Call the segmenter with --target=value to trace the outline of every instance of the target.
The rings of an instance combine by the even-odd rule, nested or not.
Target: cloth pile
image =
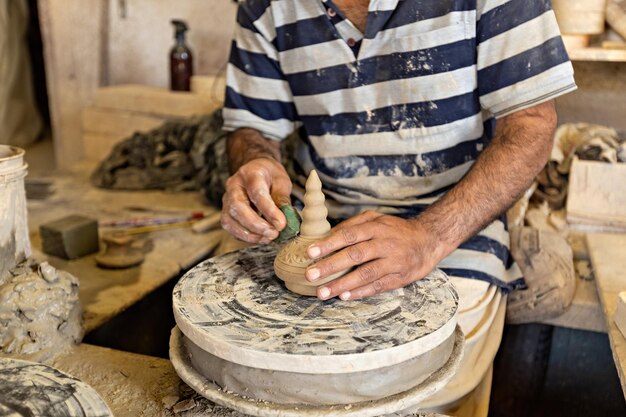
[[[181,121],[170,121],[155,129],[144,133],[138,132],[118,143],[92,174],[91,181],[93,185],[101,188],[123,190],[164,190],[173,192],[200,190],[210,205],[221,209],[226,180],[230,175],[226,153],[226,132],[222,129],[223,121],[221,108],[210,115],[192,117]],[[282,161],[294,179],[292,156],[294,144],[297,132],[281,142]]]
[[[141,190],[160,189],[170,191],[183,191],[202,190],[207,199],[215,206],[221,206],[221,198],[224,191],[224,184],[229,174],[226,155],[225,132],[221,130],[222,122],[221,109],[210,115],[193,117],[185,120],[168,122],[157,128],[145,133],[136,132],[133,136],[118,143],[107,158],[101,163],[92,175],[91,180],[94,185],[101,188],[124,190]]]
[[[538,204],[546,203],[552,211],[564,209],[567,193],[568,177],[572,162],[575,157],[581,160],[603,161],[610,163],[626,163],[626,142],[618,134],[616,130],[604,126],[582,123],[578,124],[565,124],[556,131],[554,148],[550,160],[537,178],[537,187],[530,201]]]

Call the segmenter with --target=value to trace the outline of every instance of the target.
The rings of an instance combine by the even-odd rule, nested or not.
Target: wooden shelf
[[[585,48],[571,48],[567,51],[571,60],[574,61],[594,61],[617,62],[626,62],[626,49],[613,49],[597,47],[587,47]]]

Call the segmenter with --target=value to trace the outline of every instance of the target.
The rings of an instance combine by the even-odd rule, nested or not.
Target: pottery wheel
[[[56,369],[39,363],[3,358],[0,363],[0,415],[18,416],[49,417],[105,417],[112,416],[111,411],[93,388],[79,380],[67,375]]]
[[[404,288],[358,301],[345,302],[337,299],[322,301],[312,297],[302,297],[290,292],[274,274],[272,264],[277,251],[272,246],[256,246],[207,260],[184,275],[174,289],[173,305],[176,321],[183,334],[201,349],[224,360],[247,366],[276,371],[323,374],[365,371],[398,364],[425,353],[451,338],[455,328],[458,297],[452,285],[443,272],[436,270],[427,277]]]
[[[343,417],[374,417],[390,415],[412,417],[430,417],[441,416],[438,414],[404,413],[403,410],[412,408],[441,389],[451,380],[459,366],[463,354],[464,344],[464,336],[459,326],[453,334],[454,348],[446,363],[437,371],[432,374],[426,379],[409,390],[374,401],[361,402],[348,405],[335,405],[319,406],[282,404],[264,400],[260,401],[245,395],[241,395],[219,386],[197,371],[191,362],[190,355],[184,342],[184,337],[178,328],[173,329],[170,340],[170,357],[173,365],[180,378],[201,395],[217,404],[230,408],[247,416],[270,417],[320,417],[324,416]]]

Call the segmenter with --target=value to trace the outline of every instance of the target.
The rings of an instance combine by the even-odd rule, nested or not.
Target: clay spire
[[[316,171],[312,170],[305,185],[304,206],[302,213],[302,222],[300,230],[300,235],[305,238],[320,239],[330,232],[331,227],[327,219],[328,212],[325,203],[325,197],[322,191],[322,184]]]
[[[322,184],[316,171],[312,170],[305,185],[304,206],[302,213],[302,222],[299,235],[280,249],[275,259],[274,268],[276,275],[285,282],[286,287],[293,292],[303,295],[315,296],[317,287],[341,276],[348,271],[343,271],[320,281],[310,282],[303,276],[306,269],[312,262],[307,253],[308,247],[314,242],[326,236],[330,233],[331,226],[327,220],[328,211],[325,205],[325,197],[322,191]]]

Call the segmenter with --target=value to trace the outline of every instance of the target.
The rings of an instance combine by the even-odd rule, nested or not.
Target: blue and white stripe
[[[371,0],[366,31],[362,34],[330,0],[240,0],[236,31],[230,58],[224,116],[226,130],[252,126],[270,139],[281,140],[299,128],[302,136],[296,155],[296,168],[303,178],[312,169],[317,169],[329,198],[329,212],[338,218],[370,208],[399,215],[415,215],[461,179],[492,138],[496,118],[550,99],[575,89],[572,68],[562,43],[549,0],[441,0],[435,1],[399,0]],[[507,237],[500,244],[486,245],[484,231],[444,263],[453,274],[488,280],[509,289],[522,284],[518,268],[510,260]],[[460,266],[472,264],[473,275]]]

